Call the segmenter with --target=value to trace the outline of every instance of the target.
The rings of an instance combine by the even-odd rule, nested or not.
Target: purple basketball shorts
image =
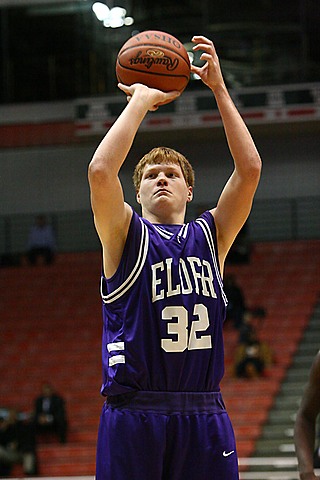
[[[121,395],[105,402],[101,414],[97,446],[96,480],[239,480],[238,463],[233,429],[220,392],[194,393],[143,392],[139,391],[132,394]]]

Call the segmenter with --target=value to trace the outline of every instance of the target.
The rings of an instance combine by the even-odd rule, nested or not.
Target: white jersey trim
[[[160,235],[166,239],[168,239],[172,238],[173,235],[172,232],[171,232],[167,230],[163,227],[161,227],[157,225],[153,225],[154,227]]]
[[[174,237],[175,234],[173,233],[169,230],[162,226],[157,225],[153,224],[153,226],[158,233],[164,238],[168,240],[169,240]],[[179,231],[177,235],[177,238],[180,243],[180,238],[186,238],[188,230],[188,224],[183,224]]]
[[[103,285],[104,277],[101,277],[100,292],[102,299],[104,303],[111,303],[115,301],[125,294],[129,290],[136,280],[140,274],[145,262],[147,255],[149,244],[149,235],[147,227],[140,218],[140,222],[142,227],[140,245],[136,263],[132,270],[130,274],[127,278],[119,287],[109,294],[105,295],[103,293]]]
[[[195,221],[199,224],[203,231],[207,241],[210,249],[215,271],[220,288],[222,296],[225,306],[227,306],[228,302],[228,300],[224,291],[223,286],[223,282],[218,265],[215,246],[212,234],[212,232],[208,223],[205,219],[201,218],[200,218]]]
[[[123,355],[114,355],[109,358],[109,365],[110,367],[115,365],[118,364],[124,364],[125,362],[125,356]]]
[[[124,342],[114,342],[116,343],[111,343],[107,344],[107,349],[109,353],[113,351],[124,351]]]

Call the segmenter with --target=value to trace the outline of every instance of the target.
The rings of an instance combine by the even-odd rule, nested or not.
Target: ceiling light
[[[93,4],[92,8],[98,20],[102,22],[105,27],[117,28],[124,25],[128,26],[134,24],[134,19],[131,17],[126,17],[126,10],[122,7],[114,7],[109,10],[108,6],[100,2],[97,2]]]
[[[108,17],[110,13],[110,10],[108,6],[100,2],[96,2],[92,5],[92,9],[96,16],[99,21],[104,21],[104,19]]]

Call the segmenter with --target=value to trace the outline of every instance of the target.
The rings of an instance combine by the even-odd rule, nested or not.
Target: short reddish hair
[[[165,163],[172,164],[176,164],[180,166],[187,186],[194,186],[195,178],[194,172],[192,167],[190,163],[185,156],[178,152],[173,149],[166,147],[156,147],[149,152],[143,156],[136,166],[134,172],[133,177],[133,181],[136,191],[139,190],[144,170],[147,165],[152,165]]]

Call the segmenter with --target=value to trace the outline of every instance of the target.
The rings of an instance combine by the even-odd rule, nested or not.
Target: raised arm
[[[140,84],[129,86],[119,84],[119,88],[127,95],[128,103],[124,110],[102,140],[95,152],[89,165],[88,176],[91,194],[91,202],[95,224],[103,249],[104,274],[108,277],[112,276],[118,267],[123,250],[132,214],[131,209],[124,201],[124,197],[118,174],[120,169],[128,154],[136,134],[141,123],[149,110],[156,110],[159,104],[172,100],[178,96],[178,92],[164,93],[158,90],[152,89]]]
[[[298,410],[295,423],[294,438],[300,477],[301,480],[318,480],[319,478],[314,474],[313,457],[315,443],[316,425],[316,421],[317,417],[320,412],[320,351],[314,359],[310,372],[308,382],[302,398],[300,406]]]
[[[200,76],[202,81],[213,91],[221,117],[230,151],[234,161],[234,169],[221,194],[216,207],[211,211],[214,216],[217,229],[217,235],[219,250],[219,257],[221,269],[223,269],[224,260],[236,236],[245,222],[250,212],[254,195],[260,178],[261,168],[261,160],[251,136],[243,120],[233,102],[227,90],[221,71],[218,57],[213,42],[202,36],[196,36],[191,40],[195,43],[194,50],[202,50],[201,59],[207,62],[201,67],[192,66],[192,71]]]

